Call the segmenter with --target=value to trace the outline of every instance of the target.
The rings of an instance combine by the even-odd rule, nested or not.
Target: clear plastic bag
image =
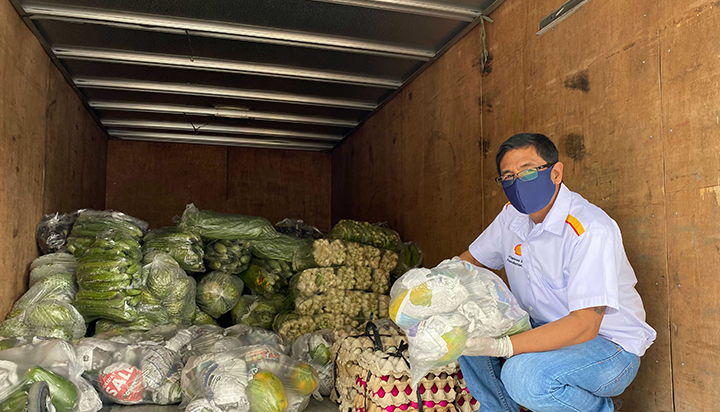
[[[391,289],[390,318],[404,330],[408,337],[413,386],[432,368],[443,366],[456,360],[462,352],[469,337],[498,337],[516,334],[530,329],[529,316],[519,305],[509,289],[499,277],[490,271],[467,263],[457,258],[444,261],[433,269],[414,269],[401,276]]]
[[[328,329],[341,328],[347,326],[355,328],[364,323],[368,319],[352,317],[346,315],[329,313],[325,313],[317,315],[302,315],[292,312],[279,314],[273,323],[273,330],[285,337],[288,341],[292,342],[302,335],[324,329]]]
[[[405,242],[400,245],[398,263],[392,274],[394,279],[395,279],[412,269],[421,267],[424,258],[424,254],[417,243],[413,242]]]
[[[29,286],[32,287],[34,283],[47,276],[58,274],[70,275],[74,280],[78,264],[77,260],[72,254],[64,253],[53,253],[37,257],[30,265],[30,276]]]
[[[52,275],[43,277],[32,285],[27,292],[18,299],[13,306],[7,318],[8,319],[18,316],[21,312],[44,300],[55,300],[68,303],[72,303],[77,293],[77,287],[73,276],[62,273]]]
[[[203,276],[197,286],[197,293],[196,302],[198,307],[213,318],[217,318],[231,310],[237,303],[241,296],[244,285],[242,280],[236,276],[220,271],[214,271]]]
[[[249,240],[269,239],[279,236],[272,225],[268,220],[261,217],[257,217],[220,213],[207,210],[200,211],[194,204],[188,204],[179,222],[179,227],[193,231],[200,234],[204,239]]]
[[[263,295],[269,298],[286,290],[289,280],[293,275],[291,268],[286,262],[275,260],[266,260],[253,258],[250,263],[249,267],[239,275],[247,287],[255,292]]]
[[[80,352],[89,359],[85,363],[89,369],[84,374],[91,381],[106,400],[124,405],[153,404],[167,405],[179,403],[181,399],[180,379],[183,365],[177,352],[160,345],[146,344],[125,344],[97,339],[88,339],[80,342]]]
[[[105,211],[87,210],[83,210],[79,215],[67,240],[68,250],[77,257],[82,256],[91,244],[102,233],[110,231],[120,232],[128,237],[137,241],[141,240],[148,228],[148,223],[123,213],[110,210]]]
[[[400,242],[400,237],[398,233],[390,229],[365,222],[350,220],[340,220],[332,229],[325,238],[330,239],[337,239],[369,245],[382,249],[395,250]]]
[[[66,249],[66,240],[78,216],[83,211],[82,209],[71,213],[64,214],[56,213],[44,215],[36,229],[36,237],[39,248],[43,254],[48,254]]]
[[[47,299],[39,301],[15,314],[0,325],[0,337],[31,337],[36,336],[48,338],[57,338],[69,340],[76,340],[84,336],[86,330],[84,318],[73,305],[65,301]]]
[[[184,270],[190,272],[205,272],[204,257],[205,253],[203,243],[201,237],[197,234],[190,231],[175,227],[165,227],[160,229],[150,231],[144,238],[143,246],[143,250],[146,256],[151,255],[151,252],[161,252],[168,253],[180,266]],[[146,259],[143,263],[150,263]]]
[[[291,280],[290,285],[291,291],[298,296],[311,296],[317,294],[323,294],[333,290],[348,290],[371,291],[377,293],[384,294],[389,291],[389,272],[381,269],[374,269],[367,267],[357,267],[341,266],[330,268],[315,268],[296,273]]]
[[[8,396],[26,396],[27,390],[32,382],[45,381],[49,384],[52,403],[58,412],[97,412],[102,408],[102,404],[97,393],[88,382],[81,377],[82,369],[76,355],[75,348],[68,342],[56,339],[48,340],[36,340],[0,352],[0,400],[6,400]]]
[[[234,350],[251,345],[266,345],[271,347],[280,352],[285,353],[288,348],[284,340],[281,336],[274,332],[259,328],[243,325],[238,325],[225,329],[215,326],[204,325],[190,327],[191,338],[188,342],[180,351],[183,361],[187,361],[190,357],[211,353],[220,353]]]
[[[332,330],[327,329],[316,332],[303,335],[296,339],[291,348],[291,356],[292,358],[310,365],[317,371],[319,379],[318,394],[324,396],[330,396],[334,386],[334,365],[330,349],[334,342],[335,338]]]
[[[307,224],[302,219],[296,219],[286,218],[276,224],[275,229],[280,233],[302,239],[320,239],[324,237],[324,234],[317,228]]]
[[[252,258],[252,246],[249,241],[235,240],[216,240],[208,243],[205,248],[205,263],[208,269],[213,270],[219,270],[233,274],[239,274],[247,268]]]
[[[270,330],[275,316],[289,307],[289,298],[284,296],[276,296],[269,299],[259,295],[246,295],[241,297],[239,301],[231,311],[233,323],[263,328]]]
[[[252,241],[252,251],[253,255],[262,259],[275,260],[279,260],[291,263],[296,249],[305,245],[310,241],[283,234],[280,234],[274,239]]]
[[[183,402],[181,407],[186,406],[186,411],[195,410],[201,405],[209,405],[212,410],[248,412],[298,412],[304,409],[308,402],[310,396],[318,387],[318,375],[311,366],[295,360],[268,346],[256,345],[222,353],[208,353],[190,358],[182,374]]]
[[[382,295],[371,292],[355,291],[348,291],[336,289],[328,291],[328,293],[315,295],[308,297],[297,297],[295,300],[295,310],[298,314],[305,315],[315,315],[325,313],[330,313],[350,316],[351,317],[362,317],[368,319],[374,315],[375,318],[384,318],[388,317],[389,299],[388,295]]]
[[[160,252],[151,252],[150,256],[145,256],[149,263],[142,267],[145,289],[150,296],[145,295],[147,303],[158,305],[166,312],[172,321],[188,324],[195,318],[195,308],[196,282],[192,277],[188,276],[171,255]]]
[[[337,266],[366,267],[391,271],[397,266],[398,256],[394,251],[381,249],[368,245],[340,240],[320,239],[296,249],[293,259],[293,269],[297,272],[312,268],[317,268]]]

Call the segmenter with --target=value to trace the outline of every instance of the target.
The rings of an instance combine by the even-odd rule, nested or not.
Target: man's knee
[[[536,357],[531,354],[521,355],[508,359],[502,368],[501,375],[501,380],[507,391],[514,401],[526,407],[530,407],[541,399],[549,394],[553,386],[552,381],[542,367],[537,361]]]

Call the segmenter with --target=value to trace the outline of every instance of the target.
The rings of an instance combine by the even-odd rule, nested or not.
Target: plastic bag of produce
[[[310,365],[294,360],[270,347],[263,345],[256,345],[222,353],[208,353],[191,358],[184,369],[181,383],[183,390],[183,402],[182,406],[186,406],[186,411],[209,406],[212,410],[250,412],[299,412],[306,406],[310,396],[318,387],[318,378],[316,372]]]
[[[274,260],[266,260],[253,258],[250,263],[249,267],[239,275],[240,277],[250,289],[267,297],[271,297],[276,294],[281,293],[288,287],[288,281],[292,276],[292,272],[289,266],[286,262]]]
[[[266,329],[272,329],[272,324],[276,315],[289,307],[291,299],[284,296],[277,296],[270,298],[258,295],[246,295],[241,297],[239,301],[231,311],[233,323],[263,328]]]
[[[34,283],[47,276],[58,274],[70,275],[74,280],[78,263],[76,259],[72,254],[64,253],[51,253],[37,258],[30,264],[30,279],[29,284],[31,288]]]
[[[262,259],[279,260],[291,263],[296,249],[309,243],[309,240],[299,238],[283,234],[273,239],[252,241],[252,253],[253,255]]]
[[[236,276],[220,271],[214,271],[203,276],[197,286],[197,293],[196,302],[198,307],[213,318],[217,318],[231,310],[237,303],[242,293],[244,285],[242,280]]]
[[[295,300],[295,310],[298,314],[305,315],[315,315],[325,313],[331,313],[357,317],[369,318],[373,316],[376,318],[383,318],[388,317],[389,303],[390,298],[386,295],[382,295],[371,292],[336,290],[332,290],[327,293],[315,295],[308,297],[297,297]]]
[[[316,315],[302,315],[293,312],[289,313],[284,313],[277,316],[273,324],[273,330],[285,337],[288,341],[292,342],[297,338],[302,335],[324,329],[328,329],[341,328],[347,326],[356,328],[368,320],[367,319],[347,316],[339,314],[327,313]]]
[[[384,294],[389,291],[389,272],[381,269],[374,269],[367,267],[357,267],[342,266],[331,268],[320,268],[308,269],[294,275],[290,282],[291,291],[298,296],[309,296],[326,293],[331,290],[351,290],[372,291],[376,293]]]
[[[396,267],[392,272],[393,277],[394,279],[402,275],[408,271],[422,266],[424,255],[422,251],[415,242],[406,242],[400,245],[399,252],[398,263]]]
[[[127,345],[115,342],[108,342],[98,339],[90,339],[79,342],[79,352],[92,357],[92,361],[88,363],[92,369],[86,370],[85,375],[96,387],[103,397],[112,402],[126,405],[147,404],[156,404],[165,405],[179,403],[181,399],[180,376],[183,366],[179,356],[176,352],[161,345],[153,345],[133,344]]]
[[[195,310],[195,315],[192,322],[195,325],[216,325],[215,320],[211,316],[204,312],[198,307],[196,305]]]
[[[36,336],[50,338],[57,338],[69,340],[76,340],[84,336],[86,330],[84,318],[73,305],[65,301],[45,299],[31,305],[0,324],[0,337],[31,337]]]
[[[43,216],[36,229],[36,237],[38,245],[42,253],[45,254],[56,252],[65,249],[66,240],[78,216],[84,210],[80,210],[66,214],[55,213],[51,214],[47,214]]]
[[[444,261],[433,269],[414,269],[401,276],[391,290],[390,316],[408,335],[412,377],[414,386],[431,368],[445,365],[457,359],[464,349],[466,340],[471,337],[498,337],[516,334],[530,329],[529,315],[520,306],[503,281],[491,271],[469,264],[457,258]]]
[[[137,240],[141,240],[148,227],[148,223],[120,212],[110,210],[106,211],[84,210],[79,215],[67,240],[68,250],[77,257],[82,256],[90,245],[98,236],[104,232],[111,231],[120,232],[132,239]]]
[[[130,289],[123,291],[116,291],[110,290],[102,292],[87,290],[82,290],[77,293],[74,305],[77,309],[85,318],[88,322],[93,320],[102,318],[118,322],[130,322],[138,317],[136,307],[142,300],[141,290],[137,289]]]
[[[142,268],[145,282],[145,289],[149,295],[149,302],[158,305],[167,313],[171,320],[181,323],[189,324],[195,316],[195,307],[196,283],[194,279],[187,275],[171,255],[160,252],[152,252],[145,258],[150,262]]]
[[[270,331],[245,325],[238,325],[225,329],[215,326],[203,325],[205,326],[193,326],[188,329],[192,336],[188,343],[180,350],[181,358],[186,362],[190,357],[211,353],[220,353],[234,350],[251,345],[257,345],[259,344],[271,346],[278,351],[285,353],[288,348],[283,338],[275,332]]]
[[[143,246],[143,250],[146,256],[151,255],[151,252],[163,252],[169,254],[180,266],[184,270],[190,272],[205,272],[204,259],[204,249],[201,237],[197,234],[190,231],[175,227],[165,227],[160,229],[150,231],[144,238]],[[143,263],[150,263],[146,259]]]
[[[204,239],[249,240],[269,239],[279,236],[270,222],[266,219],[259,217],[245,216],[241,215],[220,213],[207,210],[200,211],[192,204],[188,204],[180,220],[179,227],[190,230],[200,234]]]
[[[375,247],[358,243],[339,240],[320,239],[296,249],[293,259],[293,269],[297,272],[312,268],[339,266],[366,267],[381,269],[391,271],[397,266],[397,253],[389,250],[382,250]]]
[[[355,242],[373,246],[382,249],[395,250],[400,242],[400,237],[397,232],[390,229],[373,225],[367,222],[363,222],[352,220],[340,220],[332,229],[325,238],[330,239],[339,239],[350,242]]]
[[[152,305],[141,303],[135,309],[138,316],[130,322],[122,323],[104,319],[98,320],[95,326],[95,333],[103,333],[107,332],[115,334],[120,334],[137,331],[148,331],[159,326],[171,323],[179,323],[179,321],[169,315],[165,308],[159,305]]]
[[[217,240],[208,243],[205,249],[205,262],[208,269],[215,270],[221,270],[228,273],[237,274],[245,270],[250,262],[252,256],[251,252],[252,246],[249,241],[235,240]]]
[[[308,364],[316,370],[319,378],[318,393],[323,396],[330,396],[334,386],[334,366],[330,349],[334,341],[334,334],[332,330],[327,329],[312,333],[306,334],[301,336],[293,343],[291,351],[291,357],[297,360]]]
[[[16,301],[7,317],[9,319],[18,316],[20,313],[43,300],[54,300],[72,303],[77,292],[77,287],[73,276],[68,274],[60,273],[48,276],[42,278],[31,286],[28,291],[24,294]]]
[[[74,347],[66,341],[53,339],[51,340],[35,340],[0,352],[0,400],[2,400],[2,410],[19,410],[9,406],[13,404],[18,407],[26,406],[28,390],[34,382],[47,382],[50,390],[51,402],[57,412],[96,412],[101,409],[102,404],[97,393],[88,382],[81,377],[82,370],[78,362]],[[6,397],[10,393],[10,400]]]
[[[296,219],[286,218],[276,224],[275,229],[280,233],[303,239],[319,239],[324,237],[324,234],[317,228],[307,224],[302,219]]]

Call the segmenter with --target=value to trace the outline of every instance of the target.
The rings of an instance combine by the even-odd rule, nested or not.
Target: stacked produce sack
[[[141,295],[141,303],[134,309],[138,316],[127,322],[119,322],[107,319],[100,319],[96,324],[95,329],[96,333],[108,332],[121,333],[132,331],[147,331],[157,326],[169,323],[188,325],[195,320],[197,308],[195,304],[196,286],[195,280],[184,272],[170,254],[152,251],[145,256],[146,265],[142,267],[141,272],[143,283]]]
[[[151,252],[163,252],[169,254],[180,266],[185,272],[205,272],[204,258],[205,254],[202,239],[198,234],[191,231],[175,227],[167,227],[155,230],[151,230],[144,238],[143,243],[143,251],[146,256],[145,263],[149,263],[147,256],[153,257]]]
[[[348,326],[356,327],[372,317],[381,318],[388,317],[390,272],[398,265],[398,255],[395,251],[400,241],[399,235],[391,230],[363,222],[343,220],[335,226],[326,238],[303,244],[296,248],[293,257],[293,267],[297,272],[291,281],[291,293],[295,296],[294,311],[276,317],[274,329],[291,339],[321,329]]]
[[[46,400],[39,390],[43,385],[38,382],[45,382],[49,390],[50,402],[48,409],[60,412],[97,412],[103,407],[98,395],[91,385],[81,377],[82,369],[73,345],[66,341],[57,339],[28,341],[16,340],[0,342],[4,349],[0,353],[0,411],[17,412],[27,411],[29,402],[45,402]]]
[[[137,307],[142,300],[142,288],[143,283],[141,267],[142,251],[139,243],[148,227],[147,223],[119,212],[86,210],[80,214],[68,239],[68,248],[78,259],[79,265],[76,273],[79,290],[75,302],[75,306],[88,322],[97,319],[105,319],[117,322],[131,322],[138,317]]]
[[[407,333],[413,384],[418,382],[430,369],[455,361],[463,352],[467,339],[475,337],[497,337],[513,335],[530,329],[529,316],[520,306],[504,282],[492,272],[463,261],[456,257],[443,263],[432,269],[414,269],[404,274],[393,286],[391,293],[390,318]]]
[[[85,321],[72,304],[77,293],[77,288],[75,278],[77,263],[73,255],[62,253],[54,253],[39,257],[30,265],[30,289],[16,301],[6,319],[0,326],[0,337],[31,337],[36,336],[74,340],[81,338],[85,333]]]
[[[456,381],[453,374],[460,370],[457,362],[432,369],[415,385],[411,385],[406,351],[408,338],[390,321],[380,321],[376,323],[369,323],[365,332],[349,329],[335,331],[335,342],[331,350],[332,355],[336,360],[337,373],[334,391],[331,398],[340,404],[340,409],[344,411],[361,412],[391,412],[419,410],[422,404],[422,410],[455,412],[456,390]]]

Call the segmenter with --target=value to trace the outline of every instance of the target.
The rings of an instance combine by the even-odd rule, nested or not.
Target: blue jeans
[[[547,352],[521,354],[508,359],[501,369],[499,358],[461,356],[459,360],[462,372],[470,392],[479,402],[481,412],[519,412],[519,404],[535,412],[613,412],[612,397],[620,395],[634,379],[639,369],[640,358],[600,336],[593,340],[585,343]]]

